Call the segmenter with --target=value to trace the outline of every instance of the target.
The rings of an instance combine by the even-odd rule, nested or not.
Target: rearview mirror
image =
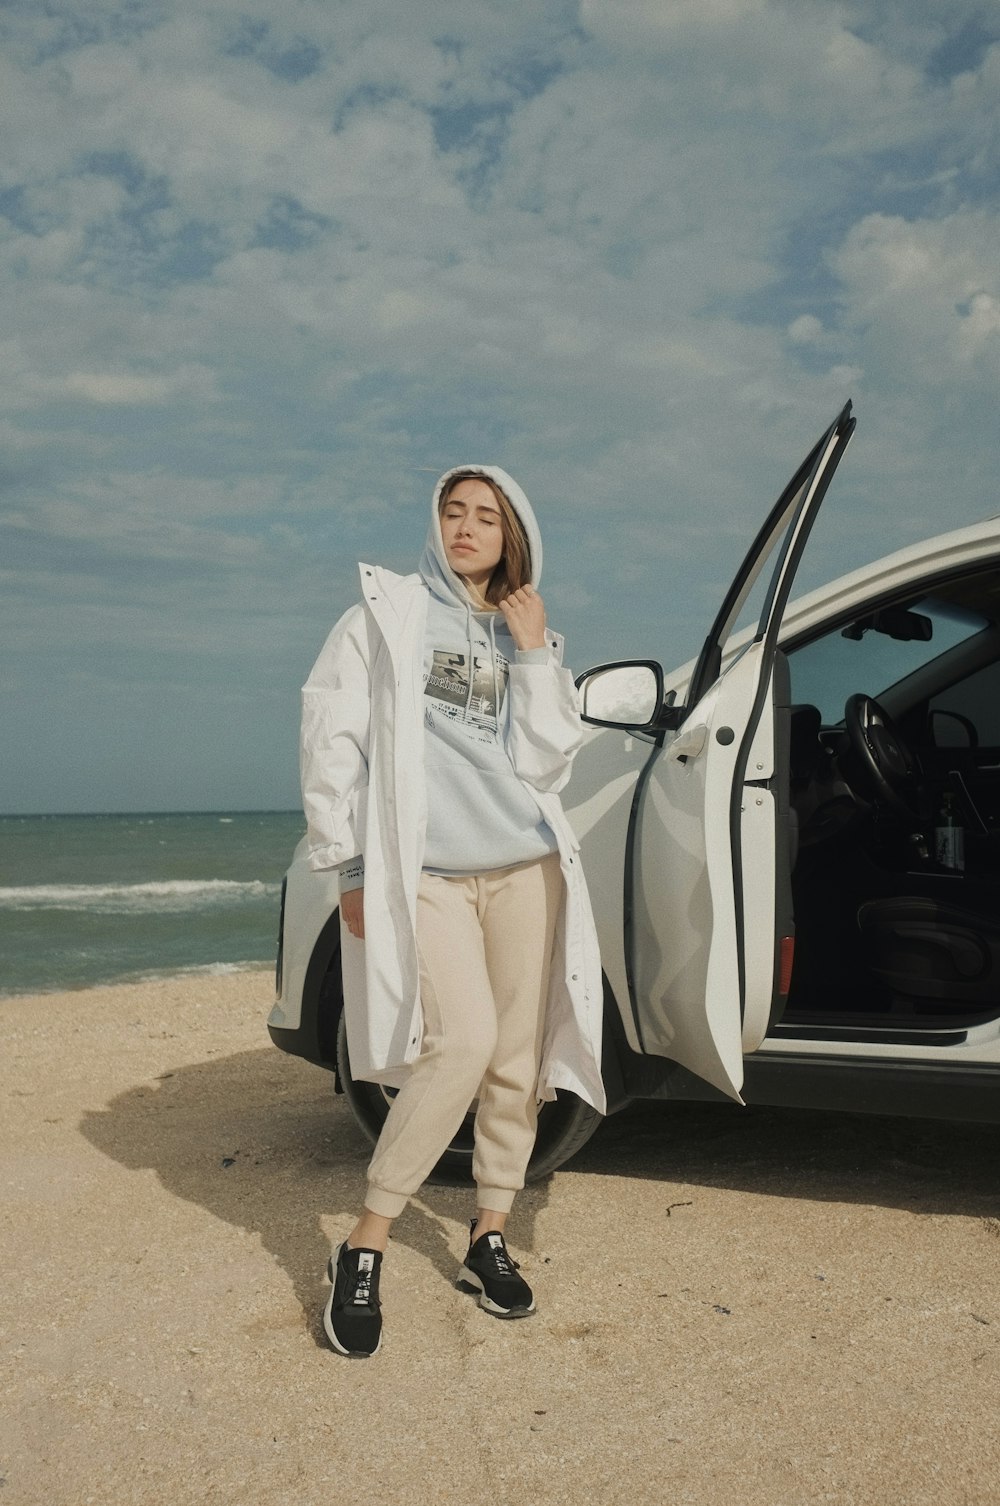
[[[930,617],[904,608],[889,607],[878,610],[843,629],[840,636],[857,642],[869,631],[888,636],[895,640],[904,642],[915,641],[930,642],[933,635],[933,622]]]
[[[663,670],[656,661],[625,661],[597,667],[584,673],[576,682],[580,691],[582,718],[588,724],[634,730],[650,730],[658,718],[663,701]]]

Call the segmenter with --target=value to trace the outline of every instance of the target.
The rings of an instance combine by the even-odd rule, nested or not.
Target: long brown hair
[[[529,543],[522,523],[511,503],[499,486],[490,477],[474,472],[463,472],[450,478],[442,493],[438,506],[440,516],[458,482],[470,479],[481,481],[491,489],[500,510],[503,538],[503,553],[491,575],[483,598],[491,605],[495,606],[514,591],[531,581],[531,563]]]

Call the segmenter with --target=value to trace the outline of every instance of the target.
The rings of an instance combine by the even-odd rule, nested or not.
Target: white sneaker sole
[[[514,1319],[533,1315],[537,1309],[533,1297],[530,1307],[521,1307],[505,1308],[495,1302],[487,1295],[481,1278],[464,1264],[459,1273],[456,1284],[461,1290],[479,1295],[479,1306],[491,1314],[504,1319]]]
[[[341,1343],[333,1329],[332,1312],[335,1290],[335,1277],[337,1260],[342,1247],[338,1247],[328,1262],[327,1275],[331,1283],[331,1290],[323,1314],[323,1326],[327,1337],[336,1352],[350,1358],[368,1358],[380,1351],[382,1339],[381,1331],[374,1350],[350,1350]]]

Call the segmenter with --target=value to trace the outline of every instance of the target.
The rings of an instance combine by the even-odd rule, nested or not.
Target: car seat
[[[980,1011],[1000,1004],[1000,924],[989,917],[921,896],[884,898],[868,901],[858,910],[858,922],[872,970],[899,1002],[931,1001],[940,1006],[957,1006]]]

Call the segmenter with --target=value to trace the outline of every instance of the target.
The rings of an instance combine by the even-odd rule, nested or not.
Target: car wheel
[[[603,1116],[572,1093],[560,1091],[555,1101],[543,1104],[540,1110],[536,1140],[526,1176],[528,1182],[540,1180],[562,1165],[587,1142],[602,1122]],[[342,1011],[337,1033],[337,1069],[342,1088],[358,1124],[373,1143],[377,1140],[396,1090],[354,1079],[351,1073],[344,1016]],[[428,1180],[439,1183],[466,1184],[470,1183],[473,1149],[473,1114],[469,1112]]]

